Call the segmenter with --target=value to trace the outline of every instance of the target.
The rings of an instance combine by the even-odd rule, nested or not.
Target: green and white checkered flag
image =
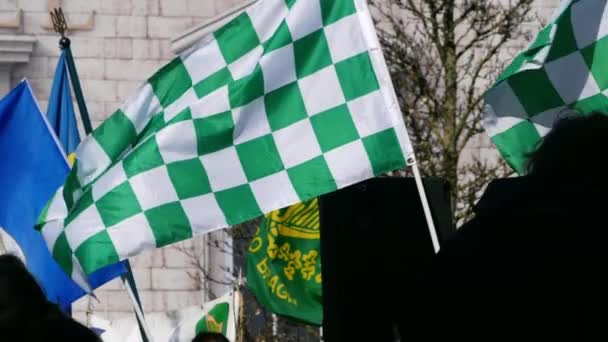
[[[540,32],[535,42],[516,58],[486,95],[486,116],[484,125],[493,142],[510,165],[519,173],[524,173],[528,154],[534,150],[542,137],[550,131],[555,121],[573,109],[582,114],[595,110],[608,110],[608,5],[606,0],[564,1],[549,25]]]
[[[258,216],[405,166],[413,154],[398,104],[365,0],[261,0],[214,33],[160,69],[126,103],[87,138],[77,149],[77,161],[63,188],[55,196],[41,220],[41,230],[54,256],[68,273],[91,273],[99,268],[145,251],[248,220]]]

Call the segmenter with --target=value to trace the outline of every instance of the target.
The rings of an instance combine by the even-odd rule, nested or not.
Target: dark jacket
[[[0,255],[0,341],[39,342],[70,341],[95,342],[102,341],[93,332],[64,314],[57,305],[49,302],[41,288],[20,259],[12,254]]]
[[[566,181],[559,183],[525,177],[499,180],[491,183],[475,210],[475,218],[463,226],[441,249],[426,280],[421,310],[426,313],[422,318],[420,334],[425,336],[424,340],[456,341],[467,340],[483,341],[566,340],[572,341],[597,340],[608,340],[608,294],[608,254],[607,250],[608,210],[607,194],[597,189],[582,189]]]
[[[84,342],[101,342],[101,339],[93,332],[81,324],[67,316],[55,305],[48,303],[48,309],[32,308],[31,316],[14,325],[12,329],[3,329],[0,333],[0,341],[31,342],[79,341]]]

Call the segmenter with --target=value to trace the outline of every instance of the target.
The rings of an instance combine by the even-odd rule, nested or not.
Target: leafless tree
[[[496,79],[505,66],[531,37],[539,25],[532,10],[533,0],[370,0],[381,43],[422,173],[426,176],[442,177],[450,183],[455,222],[460,222],[471,215],[472,207],[484,185],[494,178],[508,175],[512,171],[500,160],[488,160],[476,154],[466,160],[460,160],[467,145],[482,132],[483,93]]]
[[[238,286],[238,271],[233,266],[229,266],[218,263],[213,263],[218,260],[209,260],[211,250],[216,255],[222,255],[229,259],[235,260],[234,265],[239,265],[243,264],[246,257],[248,244],[254,236],[255,230],[259,220],[254,220],[225,230],[222,234],[213,233],[200,236],[186,242],[178,243],[171,247],[184,256],[187,261],[188,275],[199,287],[206,295],[206,300],[212,300],[222,295],[222,293],[216,293],[213,289],[214,285],[218,285],[224,287],[234,287]],[[231,239],[224,239],[227,235]]]

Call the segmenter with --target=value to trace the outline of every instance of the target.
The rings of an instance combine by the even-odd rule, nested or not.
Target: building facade
[[[25,77],[30,81],[43,110],[45,112],[59,53],[59,38],[50,25],[49,10],[62,6],[70,29],[69,36],[84,95],[94,127],[111,115],[130,94],[155,71],[182,50],[223,22],[240,9],[255,0],[13,0],[0,0],[0,96]],[[205,280],[208,275],[223,282],[229,282],[232,261],[224,249],[231,242],[227,233],[219,232],[207,237],[141,255],[131,259],[138,288],[146,312],[162,312],[200,303],[230,287]],[[107,319],[132,316],[131,302],[120,281],[116,280],[96,291],[97,300],[86,298],[76,303],[73,314],[84,322],[90,312]],[[559,3],[559,0],[536,0],[536,9],[539,17],[547,18]],[[487,139],[481,137],[470,144],[470,153],[495,153]],[[219,244],[208,244],[210,240],[225,242]]]

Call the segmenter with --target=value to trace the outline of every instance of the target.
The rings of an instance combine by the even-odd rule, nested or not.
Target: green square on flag
[[[109,265],[114,264],[120,261],[118,254],[108,233],[105,230],[94,235],[85,241],[76,249],[75,254],[79,261],[85,273],[89,274],[102,267],[105,265]],[[91,258],[87,253],[95,253],[95,258]]]
[[[262,70],[257,67],[252,74],[246,77],[233,82],[229,84],[229,92],[230,104],[232,108],[243,106],[264,95],[264,78]]]
[[[72,257],[73,253],[68,243],[66,235],[62,232],[57,239],[54,245],[52,252],[53,257],[64,271],[68,274],[72,274],[73,266]]]
[[[508,130],[492,137],[492,141],[497,145],[502,155],[505,156],[516,164],[525,167],[528,154],[532,153],[542,138],[532,123],[527,121],[523,121]]]
[[[203,167],[201,162],[198,158],[186,160],[174,162],[167,165],[168,172],[172,183],[175,187],[179,199],[184,199],[204,195],[212,192],[206,172]]]
[[[587,47],[581,51],[587,65],[591,71],[592,75],[600,88],[600,90],[604,90],[608,89],[608,63],[605,62],[608,61],[608,36]]]
[[[342,105],[316,115],[311,118],[311,122],[316,134],[323,152],[327,152],[335,148],[359,139],[359,136],[350,113],[346,105]],[[332,127],[341,127],[337,130]]]
[[[192,232],[190,227],[190,223],[182,207],[179,202],[173,202],[147,210],[145,215],[150,225],[151,230],[156,240],[158,246],[164,246],[170,241],[181,241],[192,237]]]
[[[142,211],[141,207],[133,190],[128,180],[117,187],[111,192],[102,197],[95,204],[103,222],[108,228]]]
[[[328,25],[333,23],[343,18],[351,15],[356,13],[356,8],[353,0],[345,1],[339,1],[337,2],[333,0],[320,0],[321,7],[323,20],[324,25]]]
[[[293,82],[269,93],[265,97],[265,106],[270,127],[274,131],[281,129],[307,117],[307,114],[303,98],[297,82]]]
[[[541,113],[550,109],[559,107],[564,105],[563,101],[552,84],[545,69],[531,71],[526,74],[514,74],[508,81],[510,85],[528,114]],[[530,96],[531,92],[536,95]]]
[[[278,150],[271,135],[268,135],[252,140],[236,146],[237,153],[242,164],[245,173],[249,181],[253,181],[276,173],[284,169]]]
[[[578,49],[571,19],[571,9],[569,6],[557,20],[555,27],[555,32],[553,42],[560,42],[557,44],[552,44],[549,54],[546,61],[549,62],[563,57],[577,51]]]
[[[233,143],[233,138],[234,125],[231,112],[225,112],[220,114],[214,115],[206,118],[193,120],[194,127],[196,132],[197,139],[200,143],[197,144],[198,151],[198,155],[203,155],[217,151],[232,145]]]
[[[312,183],[318,187],[322,187],[322,192],[329,192],[334,191],[338,188],[332,176],[328,166],[322,155],[288,170],[289,177],[298,195],[303,201],[314,197],[314,194],[310,191],[309,187]]]
[[[67,217],[65,221],[65,225],[68,225],[83,212],[94,204],[93,196],[91,191],[87,191],[81,196],[72,208],[71,216]]]
[[[404,160],[400,160],[403,156],[398,148],[398,139],[394,129],[388,129],[386,130],[363,138],[363,143],[370,159],[372,166],[375,175],[380,175],[386,172],[405,162]],[[381,157],[382,152],[383,153],[391,158],[387,158]]]
[[[142,161],[137,155],[133,154],[127,155],[123,161],[123,167],[127,176],[128,177],[132,177],[145,171],[155,168],[164,164],[162,157],[160,153],[158,144],[155,137],[151,136],[137,147],[149,157]]]
[[[182,96],[186,91],[192,87],[192,80],[191,80],[188,72],[183,64],[183,63],[180,57],[174,59],[153,75],[149,80],[149,82],[161,104],[161,105],[166,106],[174,102]]]
[[[218,204],[225,214],[228,224],[233,225],[243,221],[245,217],[256,217],[262,214],[261,210],[259,208],[254,195],[249,185],[244,185],[215,193]]]
[[[599,94],[594,96],[583,99],[571,105],[570,107],[578,112],[586,114],[598,109],[604,111],[608,110],[608,96],[603,94]]]
[[[293,45],[294,49],[296,74],[298,78],[302,78],[312,74],[332,64],[332,60],[326,36],[323,30],[319,30],[299,40],[295,41]]]
[[[157,133],[159,129],[163,128],[166,124],[164,120],[164,115],[162,112],[152,116],[150,120],[143,130],[139,135],[135,143],[136,145],[143,141],[145,141],[148,137]]]
[[[62,192],[66,207],[72,208],[74,204],[74,191],[80,188],[80,183],[78,175],[79,168],[77,163],[76,162],[72,168],[72,172],[68,176],[64,185]]]
[[[215,37],[225,59],[229,64],[235,61],[259,45],[260,45],[260,42],[251,20],[247,13],[243,13],[221,28],[215,33]]]
[[[233,81],[232,76],[228,68],[226,67],[216,72],[207,78],[194,85],[194,89],[196,93],[198,98],[202,98],[223,86],[228,84]]]
[[[264,43],[263,47],[266,54],[273,51],[286,46],[292,43],[293,41],[289,28],[286,22],[282,22],[277,30],[276,34],[272,36],[269,40]]]
[[[335,68],[345,96],[348,101],[370,93],[380,88],[370,59],[368,53],[363,53],[340,62],[336,64]],[[352,82],[353,79],[362,78],[366,80],[365,82]]]
[[[129,118],[123,112],[119,110],[104,122],[92,133],[95,138],[95,140],[107,155],[111,158],[117,158],[125,149],[125,142],[134,141],[137,135],[133,124]]]

